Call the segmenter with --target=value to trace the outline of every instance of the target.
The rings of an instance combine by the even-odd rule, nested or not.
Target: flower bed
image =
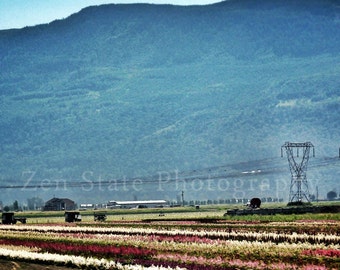
[[[4,258],[8,257],[29,260],[38,260],[43,262],[45,257],[49,263],[72,265],[80,268],[105,269],[141,269],[145,267],[162,269],[163,268],[209,269],[213,270],[226,269],[340,269],[340,247],[339,222],[331,223],[329,233],[325,230],[311,234],[306,233],[305,226],[310,223],[300,222],[261,224],[202,224],[198,225],[180,224],[169,226],[165,224],[143,224],[139,227],[137,221],[133,226],[122,223],[117,224],[113,223],[93,226],[73,226],[57,225],[53,226],[31,225],[0,225],[0,256]],[[17,251],[12,253],[7,250]],[[325,224],[322,229],[329,225]]]

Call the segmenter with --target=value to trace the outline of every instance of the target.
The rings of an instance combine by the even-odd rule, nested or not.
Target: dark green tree
[[[13,209],[14,211],[18,211],[19,209],[19,205],[17,200],[15,200],[13,204]]]
[[[335,199],[337,197],[337,193],[333,190],[334,191],[329,191],[327,194],[327,199],[331,201]]]

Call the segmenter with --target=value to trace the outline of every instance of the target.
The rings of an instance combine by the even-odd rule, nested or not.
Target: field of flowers
[[[47,265],[66,266],[83,269],[232,269],[340,269],[340,222],[336,220],[313,221],[309,220],[290,222],[272,222],[225,220],[219,220],[213,223],[205,223],[197,221],[155,221],[149,222],[137,221],[117,220],[103,223],[93,222],[46,224],[32,224],[0,225],[0,259],[11,260],[21,262],[33,262]]]

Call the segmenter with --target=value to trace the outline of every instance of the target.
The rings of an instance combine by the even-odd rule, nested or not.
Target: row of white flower
[[[91,269],[98,268],[103,269],[130,270],[170,270],[174,268],[156,266],[145,267],[141,265],[125,265],[108,260],[104,259],[98,259],[90,257],[86,257],[69,255],[64,255],[48,253],[40,253],[24,250],[15,250],[8,248],[0,248],[0,257],[4,257],[16,259],[27,260],[36,262],[38,261],[43,262],[56,263],[66,265],[70,264],[81,268],[82,269],[86,268]],[[175,268],[176,270],[180,270],[184,268]]]
[[[9,225],[0,226],[0,230],[13,231],[27,231],[49,233],[75,233],[98,234],[113,234],[146,235],[188,236],[204,237],[206,238],[233,239],[237,240],[241,238],[245,240],[260,241],[287,242],[293,243],[300,242],[306,242],[319,243],[334,244],[340,242],[340,236],[338,235],[321,233],[319,234],[313,235],[293,233],[292,234],[269,232],[239,232],[231,231],[233,232],[219,231],[199,231],[175,229],[169,230],[158,230],[154,228],[138,228],[116,227],[105,228],[101,227],[81,227],[59,226],[39,226],[21,225],[17,226]]]
[[[297,251],[312,249],[334,249],[339,250],[340,246],[339,242],[330,244],[320,243],[298,242],[294,243],[288,242],[283,242],[275,243],[271,241],[256,241],[219,239],[199,241],[194,240],[181,242],[171,240],[171,238],[160,241],[161,238],[154,238],[153,235],[147,235],[111,234],[92,234],[88,236],[84,233],[69,234],[50,232],[22,231],[0,231],[0,238],[3,236],[9,239],[52,240],[56,240],[86,244],[106,243],[107,244],[120,246],[121,244],[149,248],[156,250],[170,250],[180,252],[184,250],[188,251],[205,253],[206,251],[210,252],[215,251],[220,253],[238,250],[258,250],[258,252],[269,250],[285,251],[285,253],[289,253]]]

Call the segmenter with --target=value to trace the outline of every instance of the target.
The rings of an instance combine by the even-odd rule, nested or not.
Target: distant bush
[[[289,206],[308,206],[313,205],[309,202],[295,201],[297,202],[290,202],[286,205]]]

